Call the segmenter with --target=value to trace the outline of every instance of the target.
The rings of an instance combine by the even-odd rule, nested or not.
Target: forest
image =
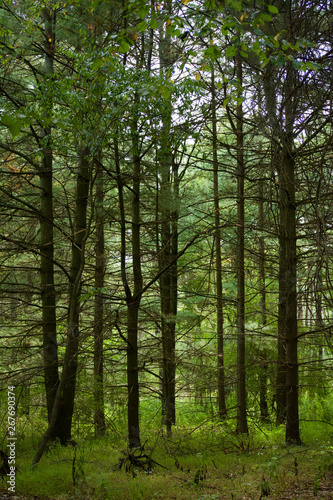
[[[51,500],[131,499],[282,499],[333,498],[333,107],[333,8],[330,0],[69,0],[0,0],[0,477],[0,498]]]

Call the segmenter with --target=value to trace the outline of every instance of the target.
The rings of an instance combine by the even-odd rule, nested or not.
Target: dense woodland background
[[[63,445],[72,438],[116,432],[126,436],[130,449],[141,446],[140,420],[147,419],[171,437],[174,427],[199,418],[224,422],[245,437],[254,426],[284,425],[286,442],[301,444],[300,421],[330,421],[333,416],[332,390],[333,258],[332,4],[328,1],[167,0],[163,2],[81,0],[54,2],[2,0],[0,4],[1,118],[0,160],[1,418],[5,423],[8,385],[16,387],[18,433],[30,422],[41,439],[34,461],[38,463],[48,440],[58,438]]]

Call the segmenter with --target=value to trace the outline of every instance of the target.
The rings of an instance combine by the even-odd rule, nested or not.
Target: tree
[[[247,434],[248,430],[246,410],[246,379],[245,356],[245,285],[244,278],[245,274],[244,267],[244,226],[245,222],[244,217],[244,204],[245,200],[244,193],[244,180],[245,174],[244,151],[243,112],[241,92],[238,95],[239,102],[237,105],[236,133],[237,145],[237,265],[237,364],[237,432]],[[243,84],[243,72],[241,56],[238,50],[236,58],[236,68],[238,84],[241,89]]]
[[[212,101],[212,136],[213,158],[213,173],[214,195],[214,216],[215,232],[214,236],[215,240],[216,277],[216,307],[217,319],[216,323],[217,329],[217,375],[219,412],[220,418],[225,418],[226,414],[225,387],[224,358],[224,329],[223,306],[222,268],[221,242],[220,219],[219,190],[218,167],[219,167],[217,151],[218,146],[217,143],[217,125],[215,89],[215,80],[214,67],[212,67],[211,89]]]
[[[95,219],[96,223],[95,234],[96,245],[95,246],[96,255],[95,272],[94,329],[94,401],[95,407],[94,411],[95,433],[95,437],[105,434],[106,430],[105,414],[104,409],[104,369],[103,371],[104,357],[103,353],[104,345],[104,284],[106,268],[105,243],[104,230],[104,188],[103,184],[105,177],[102,165],[98,162],[96,168],[96,190]]]

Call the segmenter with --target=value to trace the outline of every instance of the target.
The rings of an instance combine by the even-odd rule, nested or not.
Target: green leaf
[[[160,87],[160,91],[163,96],[165,99],[169,99],[171,94],[169,87],[165,85],[164,85]]]
[[[125,53],[129,51],[130,45],[123,39],[122,38],[119,42],[119,50],[121,53]]]
[[[319,64],[311,61],[308,61],[306,64],[307,69],[316,70],[314,71],[320,70],[322,69],[322,65]]]
[[[148,22],[147,21],[143,21],[141,22],[137,25],[137,29],[140,31],[144,31],[146,30],[148,26]]]
[[[241,0],[228,0],[227,2],[228,6],[229,6],[235,9],[236,11],[241,12],[242,8],[242,4]]]
[[[270,61],[270,60],[271,59],[267,58],[263,60],[261,64],[261,68],[263,69]]]
[[[221,56],[221,52],[217,46],[215,45],[213,45],[211,46],[205,50],[204,54],[208,57],[215,61],[216,60]]]
[[[152,29],[157,29],[158,27],[158,23],[156,19],[152,19],[150,23],[151,30]]]
[[[257,41],[259,40],[255,41],[252,48],[253,48],[254,52],[258,53],[257,52],[261,49],[259,41]]]
[[[15,137],[19,134],[23,126],[24,122],[22,119],[9,115],[2,115],[1,119],[1,123],[6,126],[7,126],[12,136]]]
[[[243,51],[240,51],[240,55],[245,58],[248,58],[248,53]]]
[[[235,46],[230,46],[226,49],[225,56],[228,57],[232,57],[236,55],[237,49]]]
[[[166,29],[166,33],[168,34],[172,34],[174,32],[175,28],[174,24],[169,24]]]
[[[96,71],[97,70],[102,66],[104,61],[102,60],[104,59],[99,59],[95,60],[92,66],[92,71]]]
[[[274,14],[278,14],[279,12],[278,8],[273,5],[267,5],[269,12],[273,13]]]
[[[265,13],[261,13],[259,17],[260,17],[260,20],[271,22],[272,21],[272,17],[270,15]]]
[[[293,67],[298,70],[302,70],[306,69],[306,65],[301,61],[292,57],[293,56],[289,56],[289,58],[292,62]]]
[[[141,8],[138,10],[138,14],[141,19],[144,20],[148,12],[148,9],[146,8]]]
[[[281,53],[277,56],[276,62],[278,66],[283,66],[285,63],[287,59],[286,58],[285,54]]]
[[[230,96],[228,97],[225,99],[224,99],[223,103],[223,107],[227,107],[228,103],[229,104],[231,98]]]

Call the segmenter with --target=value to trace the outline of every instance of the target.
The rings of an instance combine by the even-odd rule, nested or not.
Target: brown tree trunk
[[[67,339],[66,352],[64,362],[67,368],[63,390],[62,411],[62,433],[61,442],[65,444],[71,437],[71,429],[74,406],[78,360],[79,322],[80,306],[79,299],[81,292],[81,282],[85,261],[85,245],[87,234],[87,208],[91,171],[91,165],[88,157],[89,153],[89,148],[84,148],[79,151],[78,169],[77,173],[74,233],[72,238],[72,254],[70,276],[70,292],[68,316]]]
[[[51,142],[52,126],[45,126],[43,130],[43,156],[41,168],[39,172],[41,196],[40,216],[40,249],[41,257],[40,266],[43,342],[44,382],[45,386],[48,418],[49,423],[59,382],[56,313],[56,296],[54,278],[54,228],[53,205],[53,154]],[[49,12],[44,8],[43,17],[45,28],[45,38],[44,71],[47,79],[53,78],[54,73],[55,11]],[[49,96],[49,105],[44,114],[45,119],[49,119],[52,106],[52,96]],[[54,436],[57,437],[57,429]]]
[[[298,397],[299,388],[298,375],[298,342],[297,319],[297,257],[295,180],[295,171],[293,128],[295,117],[294,109],[295,71],[291,63],[287,63],[286,70],[285,115],[285,130],[282,143],[282,158],[280,174],[280,205],[285,213],[285,226],[282,241],[285,245],[285,255],[286,261],[284,282],[285,288],[286,317],[285,322],[286,356],[286,442],[300,445]]]
[[[267,323],[266,306],[265,268],[265,244],[263,235],[264,225],[264,198],[263,181],[259,180],[259,187],[258,220],[258,227],[260,235],[259,238],[259,285],[260,307],[260,325],[264,327]],[[267,374],[268,364],[265,358],[265,353],[260,352],[259,360],[260,364],[259,369],[259,387],[260,415],[262,420],[268,420],[269,416],[267,397]]]
[[[55,436],[59,437],[61,444],[66,444],[71,438],[71,431],[76,384],[76,378],[78,362],[79,322],[80,305],[79,301],[81,290],[81,282],[85,261],[85,245],[87,234],[87,206],[91,173],[90,172],[90,163],[88,157],[89,151],[86,147],[79,152],[76,190],[76,209],[72,240],[72,253],[70,277],[69,305],[68,310],[67,331],[66,348],[63,363],[63,367],[54,402],[48,428],[43,437],[33,462],[36,466],[42,456],[47,442]]]
[[[286,307],[286,267],[287,263],[286,258],[286,245],[285,238],[287,218],[286,209],[285,205],[282,201],[283,194],[281,190],[281,183],[283,183],[283,179],[280,172],[279,175],[280,196],[279,203],[279,291],[278,314],[278,336],[277,367],[276,390],[276,408],[277,412],[276,417],[276,424],[279,425],[285,423],[286,415],[286,339],[285,335]]]
[[[103,353],[104,327],[104,307],[103,290],[106,265],[104,235],[104,204],[103,171],[100,165],[97,165],[96,186],[96,204],[95,209],[96,215],[95,219],[96,221],[95,266],[95,287],[94,320],[94,414],[95,437],[104,435],[106,431],[106,426],[104,408],[104,379],[103,366],[104,362]]]
[[[161,138],[160,167],[159,215],[161,222],[161,245],[159,253],[159,263],[160,271],[166,269],[161,276],[160,283],[162,326],[163,371],[162,380],[162,405],[163,421],[167,430],[167,434],[171,436],[171,429],[175,422],[176,417],[175,412],[175,340],[177,305],[177,288],[178,274],[176,257],[178,250],[178,213],[177,208],[171,208],[177,205],[178,189],[178,166],[174,163],[171,145],[171,121],[172,109],[171,100],[167,99],[165,105],[165,111],[163,115],[163,121]],[[171,38],[169,34],[164,33],[161,25],[160,30],[160,43],[159,50],[161,73],[164,78],[172,63],[171,58]],[[172,10],[172,2],[168,0],[164,9],[170,14]]]
[[[128,401],[127,405],[128,427],[128,442],[130,448],[135,448],[141,446],[140,435],[139,408],[139,382],[138,359],[138,315],[141,301],[142,283],[141,260],[140,211],[141,159],[140,161],[138,127],[138,111],[139,97],[136,93],[134,98],[135,102],[131,127],[132,150],[133,160],[133,175],[132,204],[131,209],[132,215],[131,233],[133,268],[133,294],[130,288],[127,277],[126,260],[127,251],[126,242],[126,234],[127,230],[123,189],[124,185],[121,172],[117,137],[115,137],[114,144],[120,215],[121,231],[121,274],[126,298],[127,308],[127,379]]]
[[[225,392],[225,380],[224,357],[224,326],[223,303],[222,271],[221,252],[220,216],[219,197],[218,161],[217,152],[217,121],[216,114],[215,81],[214,68],[212,68],[211,88],[212,96],[212,134],[213,156],[213,174],[214,196],[214,218],[215,230],[214,234],[215,238],[216,275],[216,294],[217,332],[217,373],[218,397],[219,415],[222,420],[227,416]]]
[[[242,103],[237,104],[237,209],[237,432],[247,434],[248,430],[246,408],[247,408],[246,399],[246,372],[245,349],[245,258],[244,254],[245,244],[244,236],[245,224],[245,210],[244,187],[245,168],[244,157],[243,109]],[[242,60],[238,50],[237,57],[237,72],[238,84],[242,87]]]
[[[277,343],[277,363],[275,400],[276,404],[276,424],[279,425],[285,423],[286,413],[286,352],[285,329],[286,308],[285,273],[286,260],[285,249],[285,239],[286,211],[281,201],[280,191],[279,187],[282,181],[280,172],[281,158],[281,152],[279,146],[276,141],[276,137],[280,138],[282,135],[282,128],[277,116],[277,106],[276,95],[277,91],[276,78],[276,69],[272,63],[268,63],[263,80],[267,112],[271,130],[271,136],[272,158],[271,166],[273,175],[278,171],[278,181],[277,185],[279,200],[279,274],[278,322]]]
[[[139,97],[135,94],[135,109],[133,113],[132,133],[133,173],[132,219],[132,247],[133,269],[133,278],[134,284],[133,291],[133,295],[128,302],[128,330],[127,363],[128,397],[128,428],[129,446],[132,448],[140,446],[139,405],[139,382],[138,359],[138,315],[141,299],[142,283],[141,260],[140,213],[140,195],[141,173],[141,162],[139,152],[138,121],[138,111]]]

